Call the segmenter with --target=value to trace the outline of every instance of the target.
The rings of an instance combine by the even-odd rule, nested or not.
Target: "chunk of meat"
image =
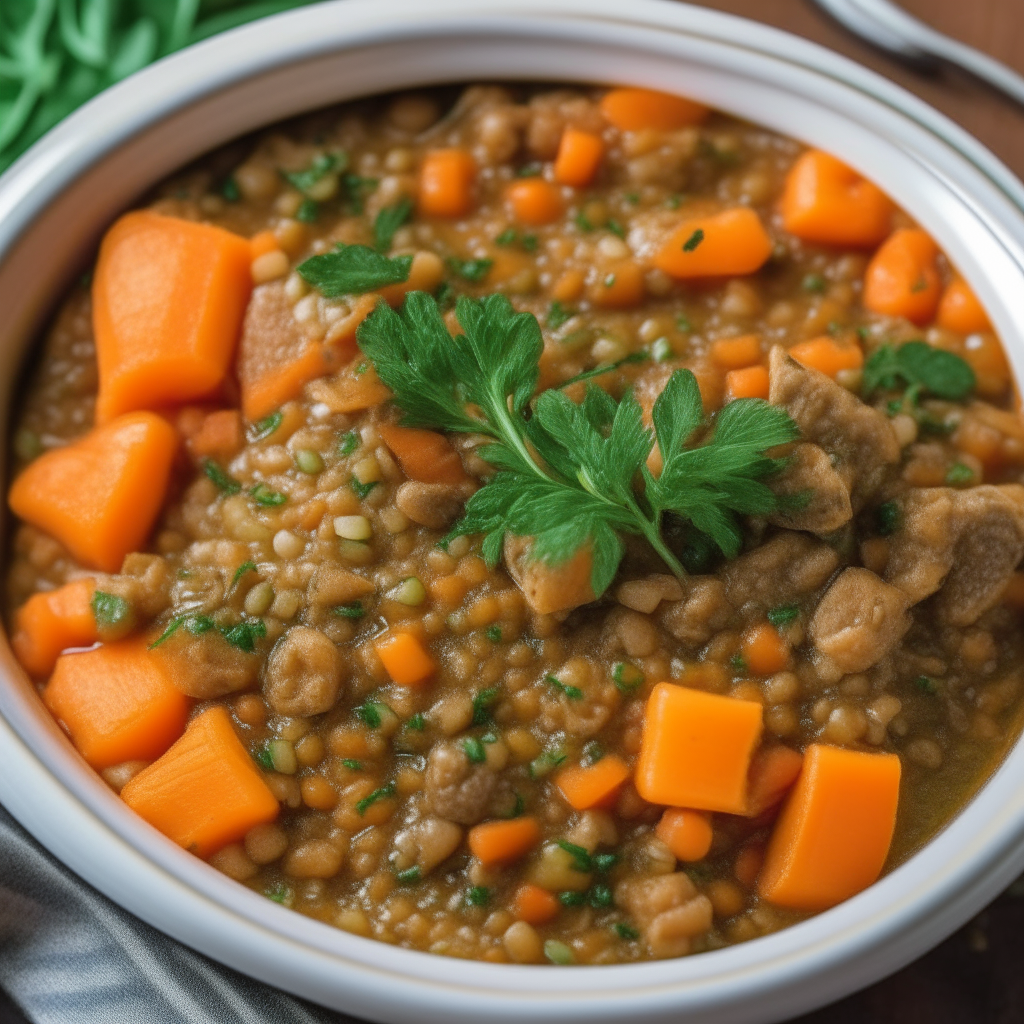
[[[531,539],[507,534],[504,546],[504,559],[507,570],[520,589],[532,610],[542,615],[570,610],[593,601],[596,597],[591,586],[592,557],[589,548],[584,547],[562,564],[553,567],[530,556]]]
[[[810,623],[809,634],[817,649],[845,673],[862,672],[883,659],[895,647],[911,625],[911,618],[907,612],[910,602],[903,592],[888,584],[868,569],[852,567],[843,571],[830,586],[818,606]]]
[[[698,646],[707,642],[716,631],[724,627],[733,613],[733,608],[728,599],[725,584],[714,576],[691,577],[688,583],[688,588],[682,600],[670,602],[663,605],[659,615],[661,624],[673,637],[690,646]]]
[[[340,651],[328,638],[315,629],[305,626],[296,626],[289,630],[274,648],[267,662],[263,690],[268,703],[277,714],[292,716],[308,716],[326,712],[334,705],[344,679],[345,665]]]
[[[790,500],[782,502],[784,507],[768,518],[772,524],[794,530],[802,530],[820,535],[832,533],[851,520],[853,513],[849,487],[844,479],[833,467],[829,455],[817,444],[801,443],[796,446],[790,456],[790,461],[784,472],[769,483],[773,491],[782,498]]]
[[[214,699],[232,693],[254,688],[258,678],[259,658],[227,643],[219,633],[214,630],[194,636],[186,627],[178,629],[153,651],[169,662],[173,682],[185,695],[202,700]]]
[[[727,598],[734,607],[747,613],[759,610],[763,611],[811,593],[824,585],[839,566],[839,556],[831,546],[804,534],[787,531],[779,534],[757,548],[740,556],[724,567],[719,574],[725,585]]]
[[[396,858],[395,867],[400,871],[416,866],[424,876],[449,857],[461,844],[464,830],[458,825],[445,819],[431,816],[423,819],[397,833],[395,837]]]
[[[770,356],[770,377],[769,402],[785,409],[800,429],[803,440],[819,445],[830,458],[834,469],[848,486],[853,512],[859,511],[884,482],[887,468],[900,460],[900,446],[888,419],[823,373],[798,363],[779,346],[774,346]]]
[[[935,593],[934,608],[941,620],[953,626],[969,626],[997,603],[1016,566],[1024,555],[1024,487],[1017,485],[984,485],[963,490],[947,488],[925,488],[910,490],[897,500],[900,511],[899,526],[891,538],[884,578],[916,603]]]
[[[475,486],[470,484],[427,483],[415,481],[407,481],[398,488],[395,500],[397,507],[412,521],[432,529],[447,529],[462,515],[466,502],[475,490]]]
[[[690,879],[683,871],[650,877],[626,880],[617,886],[615,892],[616,904],[626,909],[643,931],[645,939],[652,955],[659,958],[682,956],[689,952],[693,938],[709,930],[712,924],[713,908],[707,896],[699,893]]]
[[[486,763],[473,765],[460,745],[453,743],[436,745],[429,754],[425,776],[425,788],[428,806],[435,815],[462,825],[474,825],[485,817],[498,789],[498,776]]]

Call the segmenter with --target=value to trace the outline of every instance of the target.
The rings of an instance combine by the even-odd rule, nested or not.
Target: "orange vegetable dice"
[[[761,748],[754,756],[748,778],[748,801],[747,816],[755,817],[779,803],[798,778],[804,758],[800,752],[781,744]]]
[[[822,336],[795,344],[788,351],[791,356],[802,364],[818,370],[834,379],[841,370],[860,369],[864,361],[863,351],[858,344],[842,344],[827,336]]]
[[[506,863],[520,858],[531,850],[541,841],[541,831],[540,826],[535,818],[527,816],[502,821],[492,821],[479,824],[470,829],[468,836],[468,843],[471,853],[485,866]]]
[[[828,245],[870,247],[880,244],[889,233],[895,207],[891,200],[875,185],[831,155],[816,149],[805,153],[795,162],[786,179],[781,205],[784,226],[787,231],[804,240]]]
[[[567,126],[563,131],[553,168],[555,179],[560,183],[579,188],[589,185],[597,173],[604,151],[604,143],[600,136]]]
[[[554,778],[554,782],[570,805],[577,810],[608,806],[615,798],[622,785],[631,775],[630,769],[622,759],[614,755],[607,755],[592,765],[587,766],[577,765],[562,769]]]
[[[401,685],[414,686],[422,684],[436,672],[437,665],[417,637],[407,632],[389,632],[374,641],[374,648],[386,670],[393,681]]]
[[[761,897],[781,907],[817,912],[829,908],[870,886],[878,877],[886,860],[895,825],[901,771],[900,760],[895,754],[867,753],[814,743],[806,749],[802,772],[773,830],[757,887]]]
[[[789,662],[790,652],[789,644],[769,622],[763,622],[752,627],[743,634],[741,647],[742,655],[751,672],[760,675],[770,675],[784,669]]]
[[[741,398],[759,398],[767,400],[769,393],[769,374],[766,367],[758,365],[729,371],[725,376],[726,400],[731,401]]]
[[[204,417],[198,430],[187,439],[187,447],[194,458],[208,457],[226,461],[234,457],[244,445],[245,439],[241,416],[239,410],[228,409],[211,412]]]
[[[67,648],[91,646],[97,640],[97,627],[91,603],[96,583],[92,578],[75,580],[55,590],[34,594],[15,613],[11,644],[16,656],[27,673],[36,678],[46,677],[52,671],[61,652]]]
[[[758,270],[771,255],[773,243],[757,214],[747,207],[736,207],[709,216],[686,219],[677,227],[653,257],[653,264],[670,276],[678,279],[749,274]]]
[[[712,343],[711,350],[712,358],[717,365],[727,370],[740,369],[748,367],[760,362],[763,356],[759,337],[753,333],[734,337],[718,339]]]
[[[601,308],[624,309],[636,307],[642,303],[646,295],[643,270],[639,264],[632,260],[625,260],[602,271],[587,289],[587,296],[594,305]]]
[[[426,155],[421,169],[419,189],[419,211],[426,216],[453,218],[462,216],[470,211],[473,205],[473,189],[477,172],[477,166],[472,156],[464,150],[452,148],[431,151]]]
[[[639,131],[647,129],[670,131],[701,123],[709,114],[708,107],[682,97],[644,88],[617,88],[609,91],[601,100],[600,109],[605,118],[613,125],[623,131]]]
[[[101,245],[92,287],[93,319],[99,377],[95,419],[101,424],[129,411],[165,407],[209,395],[222,383],[230,367],[251,285],[252,254],[248,240],[219,228],[143,210],[123,215],[107,232]]]
[[[137,637],[102,645],[91,650],[61,655],[43,695],[44,702],[56,719],[61,722],[84,759],[97,771],[129,760],[152,760],[163,754],[184,731],[191,701],[175,686],[168,669],[147,649],[145,639]]]
[[[112,573],[119,571],[125,555],[142,547],[163,504],[172,465],[178,446],[177,433],[164,419],[150,412],[133,412],[93,430],[82,439],[38,457],[15,480],[9,492],[9,507],[22,519],[56,537],[82,565]]]
[[[246,749],[236,735],[228,711],[217,704],[191,721],[182,737],[164,754],[130,781],[121,792],[123,801],[144,819],[177,844],[206,859],[225,845],[242,839],[252,827],[273,821],[279,813],[279,805]]]
[[[653,689],[646,706],[640,753],[635,775],[635,785],[641,797],[651,803],[702,810],[744,814],[747,804],[747,778],[752,755],[760,739],[762,728],[762,707],[760,703],[711,694],[666,683],[659,683]]]
[[[564,207],[559,189],[551,183],[539,177],[530,177],[513,182],[506,190],[506,200],[513,218],[520,223],[533,226],[542,226],[558,220],[562,215]]]
[[[877,251],[868,266],[864,279],[863,302],[865,307],[874,312],[896,317],[904,317],[919,326],[929,323],[935,312],[941,295],[941,283],[936,262],[939,250],[929,235],[921,229],[904,229],[896,230]]]
[[[713,833],[710,816],[704,812],[672,807],[665,810],[655,829],[656,835],[666,844],[677,859],[686,862],[694,862],[703,859],[711,848]]]
[[[987,314],[974,292],[962,278],[955,278],[946,286],[940,301],[937,314],[937,323],[942,328],[963,334],[990,332],[992,327]]]
[[[280,249],[280,245],[275,234],[272,230],[264,230],[249,238],[250,254],[253,260],[270,252]]]
[[[377,428],[384,442],[398,461],[405,475],[412,480],[431,483],[460,484],[469,483],[471,479],[464,469],[459,455],[446,436],[434,430],[404,427],[393,424],[381,424]]]
[[[512,905],[512,912],[515,917],[532,925],[538,925],[546,923],[556,917],[560,908],[559,902],[554,894],[531,883],[525,883],[517,890]]]

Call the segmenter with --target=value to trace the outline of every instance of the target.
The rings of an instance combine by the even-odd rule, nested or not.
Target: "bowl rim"
[[[174,846],[132,815],[81,763],[28,688],[5,645],[0,652],[0,745],[12,767],[0,777],[0,796],[21,823],[82,876],[151,924],[228,964],[320,1002],[378,1019],[409,1021],[550,1020],[676,1019],[683,1009],[691,1020],[767,1020],[813,1007],[897,968],[956,927],[1024,867],[1024,799],[1013,779],[1024,763],[1021,741],[956,820],[906,863],[864,893],[830,911],[771,936],[690,959],[572,971],[454,961],[354,937],[264,901]],[[555,46],[583,36],[596,45],[688,53],[691,67],[679,66],[677,76],[692,96],[702,97],[694,52],[774,71],[776,87],[813,84],[834,100],[843,94],[869,126],[860,130],[849,114],[832,149],[856,164],[852,143],[878,131],[876,120],[897,135],[922,177],[892,191],[911,210],[942,194],[952,221],[943,227],[1008,342],[1019,379],[1024,368],[1024,312],[1011,309],[997,282],[1024,281],[1024,225],[1004,166],[943,117],[878,76],[806,41],[729,15],[661,0],[635,0],[626,15],[610,0],[509,0],[484,7],[474,0],[438,0],[427,13],[411,0],[339,0],[247,26],[160,62],[88,104],[0,176],[0,280],[18,244],[49,205],[107,158],[180,115],[275,74],[397,40],[527,39]],[[981,282],[982,262],[954,232],[955,228],[1000,266],[995,282]],[[665,77],[636,71],[630,81],[657,87]],[[814,123],[806,136],[828,136],[827,125]]]

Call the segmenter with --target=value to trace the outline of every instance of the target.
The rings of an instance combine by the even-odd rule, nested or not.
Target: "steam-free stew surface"
[[[683,100],[630,90],[477,87],[380,99],[327,111],[226,148],[172,179],[107,233],[94,270],[57,310],[16,421],[7,612],[16,653],[85,760],[146,820],[256,893],[347,931],[415,949],[496,962],[598,964],[677,956],[752,939],[855,894],[929,838],[969,799],[1017,734],[1020,710],[1024,439],[1003,351],[977,299],[929,237],[875,187],[830,156]]]

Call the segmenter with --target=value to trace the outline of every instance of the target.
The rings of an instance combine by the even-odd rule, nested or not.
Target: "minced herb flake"
[[[203,471],[216,486],[220,490],[227,494],[237,494],[241,489],[241,484],[231,476],[210,458],[205,458],[202,463]]]
[[[90,602],[90,606],[97,624],[101,626],[112,627],[124,623],[131,615],[131,606],[124,598],[118,595],[96,590]]]
[[[798,605],[792,604],[787,604],[778,606],[768,611],[767,616],[770,623],[777,628],[781,628],[790,624],[798,618],[800,611]]]
[[[335,606],[331,609],[331,614],[338,617],[354,620],[361,618],[365,613],[361,603],[359,600],[347,604]]]
[[[381,800],[388,799],[394,796],[396,792],[396,784],[392,781],[382,787],[378,788],[356,803],[356,811],[360,816],[364,815],[366,810],[373,804]]]

